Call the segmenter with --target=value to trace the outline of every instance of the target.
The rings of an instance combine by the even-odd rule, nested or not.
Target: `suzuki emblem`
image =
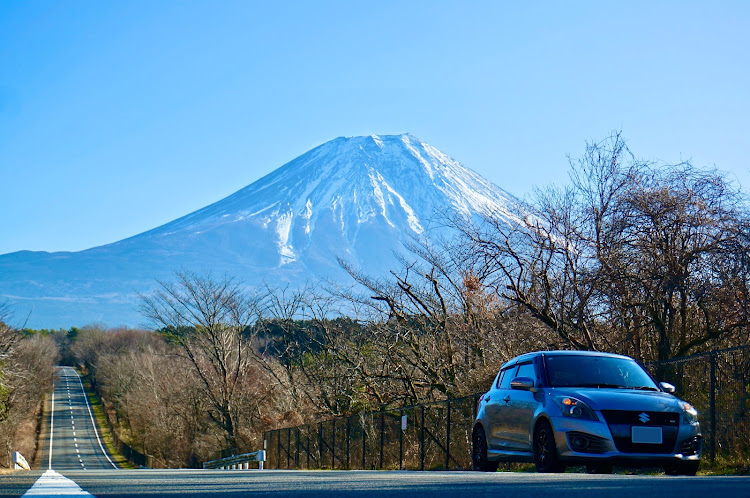
[[[638,417],[641,422],[645,424],[646,423],[650,421],[650,417],[647,413],[643,412],[645,413],[641,413]]]

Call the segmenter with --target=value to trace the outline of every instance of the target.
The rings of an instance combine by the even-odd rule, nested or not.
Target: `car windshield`
[[[631,359],[596,356],[570,355],[550,355],[546,359],[548,381],[551,387],[585,387],[608,388],[635,389],[659,391],[658,387],[641,366]]]

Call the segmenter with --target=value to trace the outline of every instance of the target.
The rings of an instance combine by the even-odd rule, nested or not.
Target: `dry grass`
[[[117,449],[115,445],[110,431],[107,425],[104,410],[101,401],[92,388],[86,372],[83,378],[85,390],[89,401],[100,436],[108,451],[113,462],[117,464],[119,468],[132,469],[136,468],[133,464],[124,457]]]

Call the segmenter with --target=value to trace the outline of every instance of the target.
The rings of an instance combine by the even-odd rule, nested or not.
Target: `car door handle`
[[[502,399],[507,403],[509,403],[511,399],[510,396],[506,396],[506,397]]]

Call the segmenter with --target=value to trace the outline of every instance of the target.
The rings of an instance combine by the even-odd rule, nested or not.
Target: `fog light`
[[[589,443],[588,439],[580,436],[577,436],[572,439],[571,444],[575,450],[582,450],[586,449],[589,445]]]

